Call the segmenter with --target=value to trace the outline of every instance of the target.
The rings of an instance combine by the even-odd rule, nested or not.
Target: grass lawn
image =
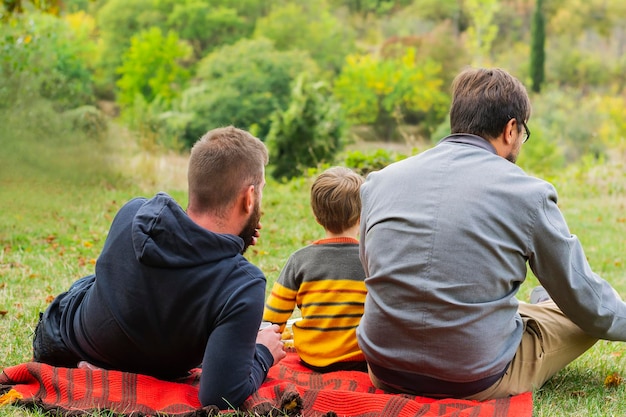
[[[63,291],[76,279],[91,273],[113,216],[122,204],[136,195],[150,196],[160,190],[169,192],[185,207],[184,159],[130,152],[121,164],[118,160],[113,171],[108,168],[90,175],[92,165],[104,166],[109,153],[94,145],[100,158],[74,163],[81,156],[53,152],[42,159],[39,147],[16,155],[29,155],[31,159],[24,160],[5,153],[0,159],[0,369],[30,360],[32,334],[38,315],[56,294]],[[560,203],[573,233],[580,236],[593,269],[610,282],[626,298],[626,198],[624,166],[620,163],[614,163],[566,170],[553,180],[560,194]],[[625,376],[626,344],[600,341],[587,353],[557,375],[534,396],[536,416],[626,416],[623,384],[607,387],[604,379],[609,375]],[[308,196],[310,179],[298,179],[286,184],[279,184],[268,179],[263,202],[262,234],[259,244],[249,250],[248,257],[267,274],[269,289],[292,251],[322,236],[322,230],[311,217]],[[30,416],[38,413],[14,407],[0,407],[0,417]],[[525,301],[536,281],[529,272],[529,278],[518,296]],[[114,172],[127,172],[123,178]]]

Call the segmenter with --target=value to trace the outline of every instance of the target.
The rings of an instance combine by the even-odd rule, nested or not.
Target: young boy
[[[360,188],[364,178],[349,169],[341,167],[333,167],[320,174],[311,187],[311,207],[316,220],[325,230],[325,237],[293,253],[287,261],[266,302],[263,320],[278,324],[282,332],[296,305],[301,311],[303,318],[293,324],[294,346],[304,365],[318,372],[327,372],[337,370],[356,370],[367,371],[367,366],[356,339],[356,329],[363,313],[366,291],[364,282],[365,274],[359,258],[359,243],[357,238],[360,221]]]

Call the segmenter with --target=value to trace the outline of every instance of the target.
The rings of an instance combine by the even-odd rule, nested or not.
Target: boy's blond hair
[[[329,168],[317,177],[311,188],[311,206],[314,214],[319,224],[332,233],[339,234],[357,224],[360,218],[361,205],[360,194],[360,187],[364,180],[362,176],[347,168],[338,166]]]

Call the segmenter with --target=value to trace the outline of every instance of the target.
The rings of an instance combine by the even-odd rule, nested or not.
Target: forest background
[[[10,115],[4,119],[5,127],[27,126],[24,112],[38,120],[60,118],[82,130],[88,141],[105,137],[111,115],[144,143],[184,152],[211,126],[234,124],[264,139],[272,151],[272,177],[289,179],[332,159],[356,138],[416,145],[436,141],[446,134],[451,79],[465,66],[499,66],[516,75],[532,91],[533,115],[529,123],[534,143],[519,162],[523,167],[542,174],[563,167],[588,153],[600,157],[623,140],[626,125],[624,89],[626,85],[626,4],[618,0],[210,0],[3,0],[0,10],[0,110]],[[50,112],[47,118],[38,117],[36,112]]]
[[[31,333],[39,311],[75,279],[91,272],[115,210],[132,196],[166,190],[185,205],[185,161],[190,146],[209,128],[231,124],[251,131],[267,143],[271,154],[261,244],[247,255],[274,281],[290,252],[321,235],[307,208],[310,178],[328,165],[343,164],[364,174],[434,145],[449,132],[447,116],[452,78],[465,66],[499,66],[512,73],[528,87],[534,111],[528,124],[532,135],[517,161],[526,171],[556,184],[571,228],[582,238],[593,266],[626,295],[623,258],[625,252],[626,70],[626,3],[620,0],[396,0],[2,0],[0,7],[0,315],[0,368],[29,360]],[[535,395],[536,415],[626,415],[621,373],[625,362],[623,344],[603,343]],[[535,281],[529,271],[529,283],[520,293],[522,300]],[[17,414],[0,407],[0,416]]]

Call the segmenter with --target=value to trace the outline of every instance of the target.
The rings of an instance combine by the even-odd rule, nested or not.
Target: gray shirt
[[[515,295],[525,279],[528,265],[564,313],[592,337],[626,341],[626,306],[608,283],[592,272],[579,241],[570,231],[557,205],[557,194],[553,186],[542,180],[529,176],[519,167],[496,154],[488,142],[473,135],[451,135],[434,148],[370,174],[361,189],[362,205],[360,257],[366,273],[367,296],[364,314],[357,332],[359,343],[368,361],[376,366],[457,383],[471,382],[501,374],[513,357],[522,337],[522,324]]]

